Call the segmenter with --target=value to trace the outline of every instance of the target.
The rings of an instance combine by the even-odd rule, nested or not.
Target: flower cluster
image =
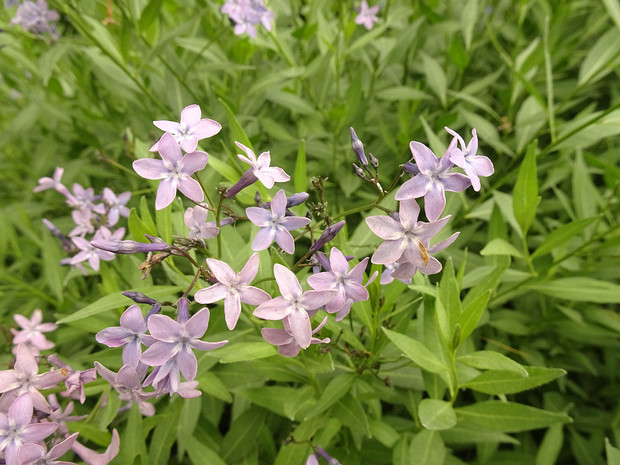
[[[229,19],[234,23],[234,34],[239,35],[246,33],[251,37],[256,37],[257,34],[256,25],[261,24],[269,31],[271,31],[271,24],[275,14],[265,7],[263,0],[227,0],[225,4],[221,7],[221,12],[228,15]]]
[[[12,329],[15,360],[12,369],[0,371],[0,452],[6,465],[71,464],[73,462],[57,461],[71,449],[87,463],[105,465],[117,455],[119,450],[119,434],[114,430],[111,443],[103,455],[77,442],[78,433],[70,434],[66,423],[85,418],[78,416],[71,416],[74,406],[73,402],[69,402],[63,410],[54,393],[46,396],[40,391],[54,389],[63,396],[85,403],[84,385],[96,379],[95,369],[77,370],[65,363],[56,355],[43,356],[40,352],[53,348],[54,344],[46,339],[44,333],[55,330],[57,325],[50,323],[42,323],[42,312],[36,309],[30,319],[18,314],[13,316],[21,330]],[[50,370],[43,373],[38,373],[43,366]],[[58,388],[58,383],[65,383],[65,389]]]
[[[49,34],[54,38],[58,37],[55,23],[60,17],[57,11],[49,9],[46,0],[36,0],[36,2],[26,0],[18,6],[15,17],[11,20],[11,24],[15,24],[19,25],[26,31],[38,35]],[[7,7],[16,4],[17,2],[12,1],[7,3]]]
[[[57,227],[47,219],[42,220],[50,232],[62,241],[64,250],[72,256],[61,260],[61,264],[74,266],[81,269],[86,274],[82,262],[87,261],[93,270],[98,271],[101,260],[108,261],[115,257],[112,253],[92,247],[91,241],[109,241],[122,239],[125,233],[125,228],[111,229],[119,223],[120,217],[129,217],[129,209],[126,205],[131,197],[131,192],[124,192],[117,196],[112,190],[106,187],[101,195],[95,195],[93,188],[85,188],[75,182],[71,191],[61,183],[63,168],[57,167],[52,178],[46,177],[39,179],[39,184],[34,189],[35,193],[50,189],[54,189],[65,197],[67,204],[73,209],[72,216],[76,226],[69,232],[69,239],[65,237]]]

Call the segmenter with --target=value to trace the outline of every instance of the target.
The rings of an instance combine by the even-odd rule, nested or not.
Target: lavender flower
[[[40,309],[35,309],[30,320],[21,314],[15,314],[13,317],[16,322],[22,329],[18,331],[12,328],[11,331],[14,336],[12,343],[17,347],[20,343],[27,347],[34,356],[38,356],[42,350],[47,350],[54,347],[54,343],[47,340],[43,333],[52,331],[56,329],[57,325],[53,323],[42,323],[42,313]],[[17,350],[15,346],[14,353]]]
[[[120,216],[129,217],[130,211],[126,205],[131,197],[131,192],[120,193],[117,197],[112,190],[106,187],[103,191],[103,208],[99,209],[98,213],[107,215],[107,226],[114,226],[119,221]]]
[[[68,465],[70,462],[56,461],[69,451],[75,442],[79,433],[74,433],[59,443],[55,445],[48,452],[45,446],[35,443],[25,443],[20,446],[18,456],[20,465]]]
[[[456,139],[454,139],[442,157],[438,159],[430,149],[423,144],[414,141],[410,142],[410,148],[420,173],[403,184],[395,195],[395,199],[399,201],[413,199],[424,196],[426,217],[431,221],[437,220],[445,207],[445,190],[456,192],[461,192],[470,186],[470,180],[462,174],[449,172],[453,166],[450,158],[455,149]]]
[[[278,351],[281,355],[289,357],[295,357],[300,352],[301,348],[293,336],[289,321],[285,318],[283,321],[284,329],[272,328],[264,328],[260,331],[263,337],[269,343],[278,347]],[[322,340],[312,336],[310,344],[330,343],[330,339],[326,338]],[[324,325],[327,320],[326,316],[321,323],[312,331],[312,335],[316,334]]]
[[[72,445],[72,450],[78,454],[87,465],[106,465],[114,459],[118,455],[120,443],[119,435],[115,428],[112,433],[112,439],[104,454],[100,454],[84,446],[77,441]]]
[[[218,234],[220,229],[215,222],[207,222],[208,210],[202,206],[198,205],[197,206],[188,208],[185,212],[184,217],[184,221],[189,230],[189,237],[204,242],[204,240],[216,237]],[[221,225],[229,224],[234,220],[227,218],[221,222]]]
[[[221,12],[228,15],[231,20],[235,23],[234,34],[239,35],[246,33],[251,37],[256,37],[257,33],[255,26],[260,23],[269,31],[271,31],[271,23],[274,17],[273,13],[264,6],[263,0],[228,0],[221,8]]]
[[[24,1],[18,8],[16,12],[16,16],[11,20],[11,24],[19,24],[25,31],[40,35],[48,33],[55,37],[57,36],[56,26],[53,23],[59,20],[60,17],[57,11],[48,9],[47,0],[37,0],[36,2],[28,1]]]
[[[163,160],[151,159],[140,159],[133,162],[133,168],[139,175],[147,179],[162,180],[158,188],[156,200],[156,209],[160,210],[168,206],[175,198],[177,189],[190,199],[196,202],[203,201],[204,195],[199,183],[190,177],[197,171],[204,169],[208,161],[208,155],[204,152],[199,151],[188,153],[183,157],[179,146],[172,134],[166,132],[158,143],[157,149]]]
[[[271,211],[258,207],[250,207],[246,209],[246,214],[251,221],[260,228],[253,242],[252,247],[253,251],[259,251],[268,248],[275,239],[276,243],[286,252],[290,254],[294,254],[295,246],[294,240],[289,231],[303,227],[309,223],[311,219],[294,216],[286,216],[286,196],[283,190],[279,190],[274,197],[271,203]]]
[[[96,378],[96,373],[94,367],[86,370],[76,370],[61,360],[57,355],[54,354],[47,357],[47,360],[61,370],[65,375],[65,385],[67,390],[61,393],[65,397],[79,400],[83,404],[85,400],[84,384],[94,381]]]
[[[171,246],[163,241],[161,242],[144,243],[131,240],[93,240],[89,244],[97,249],[98,249],[116,254],[130,254],[144,252],[148,252],[169,251]]]
[[[261,153],[257,159],[253,151],[249,148],[239,142],[234,143],[245,152],[247,156],[237,154],[238,158],[252,167],[252,171],[254,175],[267,188],[272,188],[275,182],[285,182],[290,180],[290,176],[281,168],[277,167],[270,167],[270,152],[268,151]]]
[[[352,127],[350,127],[351,141],[352,147],[358,158],[358,159],[362,166],[368,166],[368,160],[364,152],[363,144]]]
[[[212,303],[224,299],[224,306],[226,323],[230,330],[234,329],[241,312],[241,302],[253,305],[258,305],[270,299],[269,293],[249,285],[257,274],[259,266],[259,258],[255,252],[237,275],[227,263],[214,259],[207,259],[207,264],[218,282],[208,288],[195,291],[195,301],[204,304]]]
[[[338,232],[343,228],[345,224],[344,220],[339,222],[332,225],[325,229],[319,238],[315,243],[311,245],[310,250],[313,251],[317,251],[321,249],[326,243],[334,239]]]
[[[146,416],[151,416],[155,413],[155,409],[153,405],[145,401],[155,396],[155,393],[146,393],[142,390],[141,383],[141,377],[134,366],[124,365],[116,374],[98,362],[95,362],[96,369],[100,376],[110,383],[111,386],[119,393],[119,400],[137,403],[142,414]]]
[[[374,23],[378,21],[377,14],[379,10],[379,6],[378,5],[371,7],[368,6],[367,0],[362,0],[359,10],[357,8],[358,14],[355,19],[355,23],[359,25],[363,25],[367,30],[371,30],[374,24]]]
[[[146,341],[153,342],[152,338],[146,335],[147,327],[141,310],[139,306],[134,304],[127,308],[121,316],[120,321],[121,326],[111,327],[105,329],[97,333],[95,337],[97,341],[110,347],[118,347],[123,346],[122,358],[125,365],[137,367],[142,353],[142,344]]]
[[[458,141],[461,149],[452,151],[450,155],[450,161],[464,170],[472,185],[475,191],[479,191],[481,187],[479,176],[488,177],[494,173],[494,168],[493,164],[489,158],[485,156],[480,156],[476,155],[478,148],[478,140],[476,130],[472,128],[472,138],[467,146],[461,136],[457,133],[449,128],[445,127],[446,131],[455,137]]]
[[[282,296],[271,299],[263,303],[256,308],[253,314],[260,318],[270,320],[280,320],[286,318],[290,328],[290,332],[298,345],[305,349],[310,345],[312,337],[312,331],[308,312],[317,309],[336,297],[338,291],[332,290],[314,290],[303,292],[300,284],[294,273],[280,264],[274,264],[274,275]]]
[[[73,197],[67,188],[61,183],[61,179],[64,172],[64,169],[60,167],[56,167],[52,178],[47,177],[43,177],[38,180],[38,184],[33,190],[37,193],[49,189],[53,189],[60,193],[68,199]]]
[[[221,125],[217,122],[211,119],[205,118],[201,119],[201,110],[198,105],[194,104],[186,107],[182,110],[180,123],[164,120],[152,122],[156,127],[171,134],[174,138],[179,146],[187,153],[195,151],[199,140],[211,137],[219,133],[221,129]],[[150,148],[150,152],[159,151],[159,146],[164,136]]]
[[[86,239],[81,237],[73,237],[72,240],[80,250],[76,255],[69,260],[70,265],[76,265],[84,261],[88,261],[91,267],[95,271],[99,271],[100,260],[109,261],[114,259],[114,253],[97,248]],[[124,228],[120,228],[112,233],[105,227],[101,227],[95,234],[93,238],[93,243],[100,243],[113,241],[117,241],[123,237],[125,232]]]

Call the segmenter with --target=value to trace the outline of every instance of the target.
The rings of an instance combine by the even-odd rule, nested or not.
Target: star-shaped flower
[[[208,210],[202,206],[198,205],[186,209],[184,216],[185,225],[189,228],[189,235],[190,239],[194,239],[202,241],[204,244],[204,240],[216,237],[218,234],[220,229],[214,221],[208,222],[207,221]],[[233,220],[230,218],[226,218],[221,221],[220,226],[231,223]]]
[[[141,349],[145,339],[151,340],[150,336],[146,336],[147,326],[141,310],[138,305],[130,305],[121,316],[120,321],[121,326],[111,327],[105,329],[96,334],[95,338],[98,342],[106,345],[109,347],[118,347],[123,346],[122,359],[124,364],[135,367],[137,367],[142,353]]]
[[[395,199],[399,201],[413,199],[424,196],[426,217],[431,221],[437,220],[443,211],[446,203],[445,190],[456,192],[461,192],[471,185],[469,178],[459,173],[449,173],[453,166],[450,157],[456,148],[456,139],[454,139],[440,160],[426,145],[414,141],[410,142],[410,149],[416,162],[419,173],[402,185],[395,195]]]
[[[260,318],[270,320],[279,320],[287,318],[291,334],[299,346],[305,349],[310,345],[312,337],[312,330],[308,312],[319,308],[334,298],[339,293],[335,290],[313,290],[304,292],[295,274],[283,265],[274,264],[274,275],[279,288],[282,295],[263,303],[256,308],[253,314]]]
[[[70,462],[60,461],[57,460],[70,450],[76,440],[79,433],[74,433],[59,443],[55,445],[48,451],[44,445],[33,443],[24,443],[19,449],[18,457],[19,457],[19,465],[66,465]]]
[[[171,204],[176,195],[177,189],[190,199],[196,202],[203,201],[204,195],[199,183],[191,177],[195,172],[204,169],[208,161],[207,153],[199,151],[188,153],[183,156],[179,146],[172,134],[166,132],[158,143],[158,151],[163,160],[145,158],[134,161],[132,166],[139,175],[147,179],[156,180],[161,179],[156,198],[156,209],[160,210]]]
[[[375,22],[378,21],[377,14],[379,10],[379,6],[378,5],[371,7],[368,6],[367,0],[362,0],[357,17],[355,19],[355,23],[359,25],[364,25],[367,30],[371,30]]]
[[[211,137],[220,132],[221,126],[219,123],[211,119],[205,118],[201,119],[201,110],[198,105],[194,104],[186,107],[182,110],[180,123],[164,120],[152,122],[156,127],[171,134],[183,150],[188,153],[195,151],[199,140]],[[150,148],[150,152],[159,151],[159,146],[164,136]]]
[[[281,168],[277,167],[270,167],[270,152],[268,151],[261,153],[257,159],[253,151],[249,148],[239,142],[235,142],[237,146],[245,152],[247,156],[237,154],[238,158],[252,167],[252,172],[265,187],[272,188],[275,182],[285,182],[290,180],[290,176]]]
[[[195,291],[195,301],[204,304],[212,303],[224,299],[224,306],[226,323],[230,330],[234,329],[241,312],[241,302],[253,305],[258,305],[270,299],[269,294],[263,290],[249,285],[257,274],[259,266],[259,257],[255,252],[237,275],[228,264],[215,259],[207,258],[207,264],[218,282],[208,288]]]
[[[256,207],[250,207],[246,209],[246,214],[251,221],[260,228],[253,241],[252,248],[255,252],[268,248],[274,240],[286,253],[293,254],[295,250],[295,243],[293,238],[289,231],[303,227],[309,223],[311,219],[294,216],[286,216],[287,199],[284,191],[280,190],[274,197],[271,203],[271,211],[264,208]]]
[[[488,177],[494,173],[494,166],[490,159],[486,156],[476,155],[478,148],[478,140],[476,130],[472,128],[472,138],[466,146],[462,137],[457,133],[449,128],[445,127],[446,131],[455,137],[458,141],[461,149],[452,151],[450,155],[450,161],[464,170],[472,185],[475,191],[479,191],[481,187],[479,176]]]
[[[16,314],[12,317],[21,328],[21,330],[10,329],[14,337],[12,343],[16,346],[20,344],[26,344],[33,355],[38,356],[41,350],[47,350],[54,347],[54,343],[47,340],[43,333],[52,331],[56,329],[57,325],[53,323],[42,323],[42,314],[41,310],[37,309],[33,312],[31,320],[20,314]]]
[[[264,328],[260,331],[263,337],[269,343],[278,347],[278,351],[281,355],[289,357],[295,357],[300,352],[301,348],[293,336],[288,319],[284,318],[283,321],[284,329],[274,328]],[[330,343],[330,338],[321,339],[315,337],[312,337],[310,344]],[[320,324],[312,331],[312,335],[316,333],[323,327],[327,320],[327,315]]]

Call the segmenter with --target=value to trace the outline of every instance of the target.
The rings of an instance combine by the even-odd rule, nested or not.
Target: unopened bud
[[[368,161],[365,155],[362,141],[358,137],[353,128],[351,126],[350,130],[351,136],[351,141],[352,147],[358,158],[363,167],[368,165]]]
[[[146,304],[153,305],[157,304],[157,300],[151,298],[140,292],[134,291],[123,291],[121,294],[137,303],[142,303]]]
[[[334,238],[343,227],[345,224],[344,220],[330,226],[324,230],[322,234],[318,240],[310,247],[310,251],[314,252],[319,250],[328,242],[334,239]]]
[[[367,180],[367,178],[365,172],[359,167],[354,163],[352,163],[355,173],[355,175],[365,180]]]
[[[130,254],[144,252],[153,252],[166,251],[171,247],[167,244],[162,242],[162,243],[157,242],[148,244],[129,240],[113,241],[97,240],[95,241],[90,241],[92,246],[103,250],[118,254]]]
[[[185,297],[181,297],[177,302],[177,322],[183,324],[189,320],[189,300]]]
[[[261,202],[262,199],[260,194],[259,191],[256,191],[256,193],[254,197],[254,199],[256,206],[258,206],[262,203]]]
[[[420,173],[420,171],[416,164],[415,164],[411,162],[406,162],[406,163],[402,165],[403,170],[407,173],[413,176],[414,176]]]
[[[145,321],[149,321],[147,320],[151,317],[150,316],[160,313],[160,312],[162,308],[161,304],[157,303],[153,305],[145,317]]]
[[[309,194],[305,192],[300,192],[302,193],[296,193],[289,197],[287,197],[287,208],[297,206],[303,203],[309,198]]]
[[[233,186],[226,190],[225,197],[228,198],[232,198],[239,192],[245,188],[255,183],[258,179],[253,173],[253,169],[248,169],[241,177]]]
[[[329,261],[325,255],[321,252],[317,252],[313,257],[316,261],[317,265],[321,267],[323,270],[327,271],[331,271],[331,266]],[[319,270],[315,271],[318,272]]]
[[[369,153],[369,157],[371,165],[372,165],[375,170],[378,168],[379,164],[379,162],[377,158],[372,155],[372,153]]]

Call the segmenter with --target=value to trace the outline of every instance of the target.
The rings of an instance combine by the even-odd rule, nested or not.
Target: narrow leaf
[[[551,232],[532,254],[531,257],[534,258],[538,256],[544,255],[550,252],[556,248],[564,244],[584,230],[588,226],[598,218],[596,217],[592,217],[581,220],[574,221],[559,227]]]
[[[513,192],[513,208],[516,219],[521,229],[523,236],[525,236],[534,219],[536,212],[536,207],[540,200],[538,193],[538,186],[536,162],[536,152],[537,146],[535,140],[530,146],[519,169],[518,175]]]
[[[305,140],[302,139],[299,146],[296,162],[294,174],[294,185],[296,193],[305,192],[307,187],[306,155],[305,146]]]
[[[385,333],[388,337],[398,348],[402,350],[404,354],[423,369],[433,373],[440,373],[449,369],[433,352],[431,352],[428,348],[418,341],[395,331],[389,330],[386,328],[382,328]]]
[[[535,290],[549,296],[565,300],[583,302],[606,303],[620,303],[620,285],[614,283],[587,277],[567,277],[534,284],[527,286],[528,289]]]
[[[324,390],[316,405],[313,409],[311,414],[306,417],[306,420],[315,416],[323,412],[349,392],[356,378],[356,376],[346,373],[348,374],[342,374],[332,379]]]
[[[459,319],[459,324],[461,328],[461,334],[460,341],[463,342],[474,330],[483,313],[491,293],[490,289],[471,301],[464,309]]]
[[[214,451],[193,435],[189,435],[185,440],[189,457],[193,465],[227,465],[225,461]]]
[[[479,392],[493,395],[510,394],[520,392],[540,386],[566,374],[565,370],[539,367],[526,367],[529,376],[525,377],[512,371],[498,370],[493,370],[487,371],[472,379],[463,384],[463,387],[469,388]]]
[[[520,364],[500,353],[492,351],[485,351],[483,350],[464,355],[457,358],[457,360],[471,367],[483,370],[502,370],[514,372],[522,377],[527,377],[529,372]]]

